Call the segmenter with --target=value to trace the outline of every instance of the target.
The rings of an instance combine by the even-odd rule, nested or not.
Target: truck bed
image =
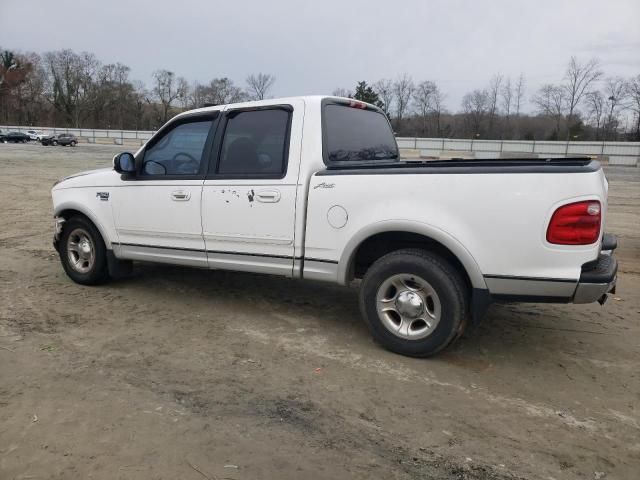
[[[313,176],[309,192],[304,256],[323,262],[311,264],[305,260],[305,276],[308,267],[317,269],[314,278],[344,281],[351,246],[379,231],[410,231],[442,243],[459,258],[465,258],[478,275],[470,280],[475,288],[489,288],[492,294],[525,294],[538,297],[552,295],[570,298],[580,277],[582,265],[597,258],[600,251],[599,242],[582,246],[550,245],[545,237],[550,218],[559,205],[584,200],[598,200],[606,213],[606,181],[599,162],[583,157],[553,159],[455,160],[413,162],[404,161],[328,166]],[[331,209],[341,211],[346,224],[337,228],[326,221]]]

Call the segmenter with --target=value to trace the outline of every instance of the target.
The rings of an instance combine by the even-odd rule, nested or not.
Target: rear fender
[[[347,244],[341,256],[338,267],[338,282],[344,285],[348,284],[350,267],[358,247],[368,238],[376,234],[395,231],[414,233],[428,237],[440,243],[451,251],[458,259],[465,269],[473,288],[482,289],[487,288],[483,275],[476,261],[469,251],[456,239],[449,234],[434,226],[420,222],[405,220],[387,220],[368,225],[356,233]]]

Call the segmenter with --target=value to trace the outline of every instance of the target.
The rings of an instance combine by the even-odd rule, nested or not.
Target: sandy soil
[[[355,290],[256,275],[141,265],[131,278],[94,288],[75,285],[65,276],[51,245],[52,220],[49,190],[55,179],[73,172],[107,165],[117,149],[103,146],[55,147],[0,145],[0,479],[313,479],[320,478],[449,479],[636,479],[640,470],[640,168],[607,168],[610,185],[609,231],[619,235],[619,293],[605,305],[493,305],[482,327],[433,360],[415,360],[387,353],[372,342],[359,316]]]

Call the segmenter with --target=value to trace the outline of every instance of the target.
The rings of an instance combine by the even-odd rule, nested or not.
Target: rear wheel
[[[54,139],[51,143],[51,145],[56,146],[58,145],[58,142],[55,140]]]
[[[64,270],[71,279],[77,283],[88,285],[93,285],[106,282],[109,278],[105,244],[97,228],[86,217],[76,216],[65,222],[58,247],[60,257]]]
[[[75,147],[76,145],[76,141],[71,141],[70,144],[71,147]]]
[[[467,290],[463,279],[454,267],[441,257],[424,250],[416,249],[403,249],[388,254],[378,260],[369,268],[362,282],[360,293],[360,305],[362,313],[376,341],[386,348],[394,352],[409,356],[424,357],[430,356],[442,350],[461,334],[465,326],[468,308]]]

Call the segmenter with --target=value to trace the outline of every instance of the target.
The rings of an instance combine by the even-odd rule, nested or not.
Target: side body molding
[[[379,233],[392,232],[408,232],[426,236],[440,243],[451,251],[458,259],[465,269],[473,287],[483,289],[487,288],[484,278],[476,261],[469,251],[456,239],[449,234],[434,226],[425,223],[409,220],[385,220],[366,226],[353,235],[345,247],[341,256],[338,267],[338,282],[344,285],[348,283],[349,270],[356,251],[360,244],[368,238]]]

